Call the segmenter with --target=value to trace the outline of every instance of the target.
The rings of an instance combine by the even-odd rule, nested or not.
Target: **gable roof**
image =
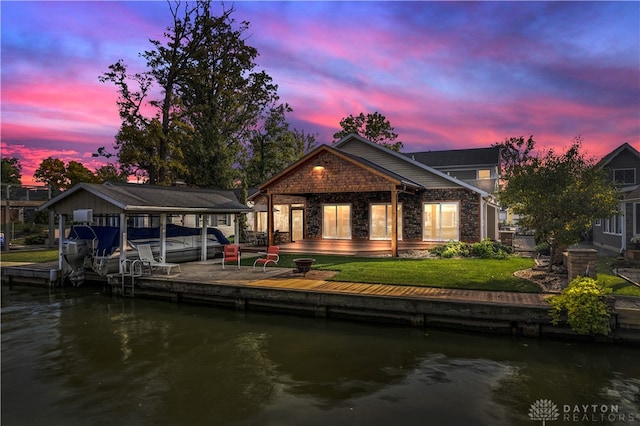
[[[323,144],[318,147],[314,150],[292,164],[260,186],[260,190],[271,185],[288,174],[302,164],[311,160],[324,151],[337,156],[357,166],[365,169],[390,181],[415,188],[424,188],[421,184],[405,177],[391,170],[385,168],[368,160]]]
[[[417,161],[432,167],[443,167],[466,166],[468,167],[480,165],[499,165],[500,159],[500,148],[496,147],[482,148],[434,151],[427,151],[408,153],[403,154]]]
[[[124,183],[111,183],[99,184],[79,183],[68,190],[55,197],[39,207],[39,210],[54,208],[59,203],[77,193],[86,192],[120,209],[124,212],[171,213],[200,213],[204,214],[227,213],[237,213],[251,211],[251,209],[239,203],[233,190],[216,190],[182,187],[178,188]]]
[[[404,154],[394,151],[379,144],[377,144],[357,134],[349,134],[341,139],[335,146],[338,149],[349,142],[355,140],[368,146],[378,150],[385,155],[390,156],[417,167],[426,172],[433,174],[450,182],[456,186],[460,186],[477,193],[484,197],[489,196],[490,194],[476,187],[425,164],[408,157]],[[401,174],[399,170],[394,170],[395,173]]]
[[[628,143],[624,143],[608,154],[603,157],[598,163],[601,168],[605,167],[609,164],[619,155],[624,151],[627,150],[633,155],[640,160],[640,152]]]

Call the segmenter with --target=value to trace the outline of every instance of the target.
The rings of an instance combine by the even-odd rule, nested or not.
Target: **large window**
[[[370,207],[370,217],[370,240],[390,240],[392,236],[392,206],[390,202],[386,204],[372,204]],[[397,204],[398,228],[398,240],[402,240],[402,208],[401,204]]]
[[[614,179],[615,183],[620,184],[636,184],[636,178],[635,174],[636,170],[632,168],[627,169],[614,169]]]
[[[351,206],[347,204],[337,204],[333,205],[323,205],[323,238],[330,239],[351,239]]]
[[[477,177],[479,180],[490,179],[491,177],[491,170],[489,169],[479,169],[477,175],[479,176]]]
[[[611,217],[603,219],[603,232],[607,234],[622,235],[622,223],[623,217],[619,215],[616,215]]]
[[[454,202],[443,202],[441,203],[425,203],[423,207],[423,222],[424,226],[423,239],[429,241],[441,241],[458,240],[458,234],[459,212],[458,203]]]
[[[274,204],[274,215],[273,213],[274,221],[274,231],[276,230],[282,232],[290,232],[289,218],[290,220],[290,206],[287,204]]]

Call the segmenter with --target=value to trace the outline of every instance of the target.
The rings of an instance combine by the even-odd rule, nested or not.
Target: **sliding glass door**
[[[454,202],[443,202],[441,203],[425,203],[423,207],[423,239],[427,241],[441,241],[458,240],[459,236],[458,228],[459,218],[459,212],[458,203]]]
[[[370,207],[370,240],[390,240],[392,235],[392,229],[393,225],[392,220],[392,206],[390,202],[385,204],[372,204]],[[398,228],[398,240],[402,240],[402,207],[400,203],[397,206]]]
[[[351,205],[347,204],[328,204],[323,206],[323,238],[328,239],[351,239]]]

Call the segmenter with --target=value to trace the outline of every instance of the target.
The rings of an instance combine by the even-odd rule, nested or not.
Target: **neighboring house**
[[[454,150],[432,151],[428,151],[409,153],[405,155],[417,161],[449,175],[460,180],[462,180],[488,193],[495,193],[498,189],[498,183],[500,175],[500,147],[491,147],[489,148],[481,148]]]
[[[593,226],[593,239],[594,245],[612,250],[621,252],[634,247],[630,239],[636,234],[640,234],[640,153],[628,143],[624,143],[603,158],[598,164],[602,168],[608,171],[610,177],[616,184],[622,196],[620,207],[621,214],[606,218],[597,219]]]
[[[478,242],[485,238],[498,239],[499,208],[490,193],[405,155],[391,150],[356,135],[349,135],[333,146],[322,145],[259,187],[259,191],[248,198],[266,214],[266,231],[271,245],[275,231],[289,235],[291,241],[314,240],[388,241],[393,256],[404,248],[428,247],[451,240],[470,242]]]

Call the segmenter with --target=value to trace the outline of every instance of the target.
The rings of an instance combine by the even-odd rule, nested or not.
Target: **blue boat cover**
[[[109,256],[120,246],[119,227],[103,226],[73,226],[68,237],[71,239],[77,239],[92,240],[97,237],[98,241],[97,254]],[[129,227],[127,230],[128,239],[132,240],[153,239],[160,237],[160,228],[135,228]],[[173,224],[167,224],[166,231],[167,237],[175,237],[195,235],[200,235],[202,229],[181,226]],[[213,234],[220,244],[225,245],[231,243],[218,228],[207,228],[208,235]]]

